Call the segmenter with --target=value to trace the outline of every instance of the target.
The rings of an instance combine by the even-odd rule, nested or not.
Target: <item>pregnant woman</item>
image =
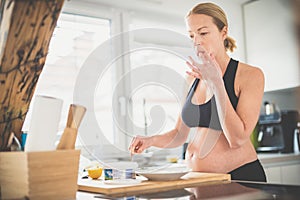
[[[185,104],[179,117],[175,128],[163,134],[148,137],[138,136],[134,137],[129,148],[132,154],[140,153],[152,146],[163,148],[173,148],[182,145],[186,140],[190,131],[194,127],[197,131],[194,137],[188,145],[185,157],[188,165],[193,171],[223,173],[230,173],[233,180],[261,181],[265,183],[266,179],[265,173],[259,161],[255,150],[250,140],[250,136],[257,122],[264,90],[264,75],[260,69],[230,58],[227,52],[233,51],[236,46],[234,40],[228,36],[228,25],[226,16],[223,10],[217,5],[210,3],[200,3],[193,8],[188,14],[186,18],[186,22],[188,29],[188,33],[194,45],[198,58],[197,60],[190,59],[187,63],[187,74],[194,78],[194,81],[187,96]]]

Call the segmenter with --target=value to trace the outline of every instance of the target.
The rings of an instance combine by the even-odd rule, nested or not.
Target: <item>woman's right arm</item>
[[[146,149],[152,146],[162,148],[172,148],[177,147],[183,144],[186,140],[190,130],[190,128],[184,124],[181,118],[181,116],[179,116],[175,128],[170,131],[160,135],[156,135],[148,137],[140,136],[138,136],[134,137],[129,148],[131,154],[140,153],[141,153]]]

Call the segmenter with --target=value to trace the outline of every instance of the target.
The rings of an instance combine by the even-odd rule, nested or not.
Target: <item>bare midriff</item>
[[[257,156],[256,152],[252,144],[250,139],[240,147],[236,148],[230,148],[229,144],[226,139],[224,133],[220,131],[219,132],[211,129],[205,128],[197,128],[197,132],[194,137],[189,144],[186,151],[186,160],[189,167],[194,171],[204,172],[227,173],[243,165],[256,160]],[[209,137],[214,137],[215,142],[212,142]],[[205,144],[209,140],[209,145]]]

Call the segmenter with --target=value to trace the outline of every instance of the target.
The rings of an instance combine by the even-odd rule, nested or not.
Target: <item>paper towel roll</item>
[[[25,146],[25,152],[34,151],[46,151],[55,150],[55,142],[58,129],[59,122],[60,120],[63,101],[60,99],[55,98],[46,96],[41,96],[39,95],[35,97],[34,105],[33,106],[31,119],[28,133]]]

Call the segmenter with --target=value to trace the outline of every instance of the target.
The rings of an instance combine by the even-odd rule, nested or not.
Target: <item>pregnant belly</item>
[[[223,173],[227,173],[246,163],[253,161],[257,159],[256,153],[250,141],[243,146],[239,148],[234,149],[230,148],[228,143],[224,135],[225,134],[221,134],[213,146],[207,147],[205,142],[203,142],[203,137],[196,138],[191,142],[187,148],[186,155],[186,160],[189,167],[194,171],[206,172]]]
[[[186,160],[189,167],[190,168],[194,171],[207,172],[226,173],[227,173],[226,162],[224,162],[223,158],[216,155],[215,150],[213,150],[203,157],[203,156],[199,148],[194,145],[191,145],[186,152]]]

